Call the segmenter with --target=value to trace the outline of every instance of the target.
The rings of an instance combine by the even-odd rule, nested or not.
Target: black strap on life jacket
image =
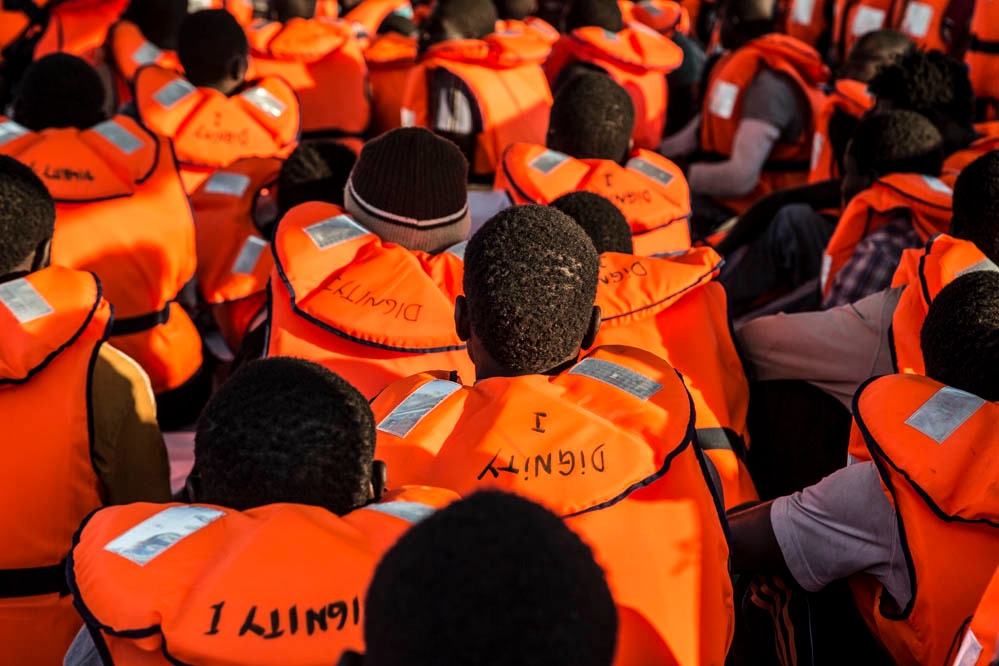
[[[169,301],[164,308],[158,311],[129,318],[115,319],[112,324],[111,336],[120,336],[133,334],[143,332],[164,324],[169,320],[171,303]]]
[[[999,55],[999,41],[988,41],[979,39],[978,37],[972,36],[969,48],[970,51],[992,55]]]
[[[54,565],[41,567],[14,569],[0,569],[0,599],[27,597],[55,593],[65,596],[70,593],[65,573],[66,565],[66,560]]]

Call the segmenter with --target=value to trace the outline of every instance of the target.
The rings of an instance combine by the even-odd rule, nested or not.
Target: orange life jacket
[[[999,148],[999,122],[978,123],[974,128],[983,136],[965,148],[953,153],[945,159],[941,179],[953,187],[962,170],[972,162],[987,153]]]
[[[949,4],[949,0],[906,0],[896,5],[897,13],[893,24],[896,29],[907,35],[921,48],[928,50],[938,50],[946,53],[950,51],[950,46],[944,39],[943,31],[944,27],[944,20]]]
[[[971,40],[965,55],[965,61],[969,68],[969,74],[976,98],[990,101],[999,106],[999,7],[991,0],[975,1],[971,24]]]
[[[999,470],[999,440],[995,426],[999,418],[999,405],[918,375],[891,375],[873,381],[862,387],[854,401],[855,423],[849,451],[855,460],[874,460],[880,475],[883,489],[894,506],[909,572],[912,596],[906,607],[899,609],[871,576],[857,575],[850,579],[857,605],[875,636],[899,666],[946,664],[957,633],[971,615],[999,561],[999,494],[995,491]]]
[[[873,108],[874,100],[867,92],[867,84],[849,79],[840,79],[835,82],[833,89],[819,109],[815,122],[815,132],[812,145],[811,166],[808,178],[809,184],[840,177],[839,167],[828,136],[830,120],[837,114],[845,114],[859,120],[866,112]]]
[[[376,136],[401,126],[401,115],[409,72],[416,65],[417,55],[417,37],[408,37],[392,31],[372,38],[364,52],[364,56],[367,64],[371,91],[371,117],[370,136]]]
[[[379,557],[413,524],[457,498],[452,492],[418,487],[403,491],[341,517],[321,507],[291,504],[273,504],[241,512],[209,505],[139,503],[100,510],[84,523],[72,551],[69,583],[92,631],[99,631],[115,664],[162,666],[179,663],[209,665],[278,663],[289,666],[336,663],[344,649],[363,650],[363,601]]]
[[[619,5],[626,23],[640,23],[667,37],[677,33],[689,35],[691,28],[691,18],[687,9],[679,3],[672,0],[641,0],[637,2],[630,0],[620,0]]]
[[[722,481],[726,509],[760,499],[742,459],[748,439],[746,420],[748,401],[748,382],[731,336],[725,291],[715,280],[723,260],[712,248],[700,247],[676,256],[661,258],[609,253],[602,254],[596,304],[601,307],[602,323],[595,345],[628,345],[651,352],[669,362],[681,375],[693,400],[699,444],[714,463]]]
[[[294,149],[298,141],[300,125],[300,109],[294,90],[283,80],[271,76],[246,82],[241,91],[228,97],[213,89],[195,87],[179,74],[153,65],[141,68],[135,78],[136,105],[141,122],[152,131],[172,139],[186,190],[190,194],[218,168],[227,167],[243,157],[287,157]]]
[[[93,66],[96,62],[100,48],[105,44],[110,27],[116,22],[129,3],[129,0],[70,0],[60,3],[52,8],[48,25],[35,49],[34,55],[35,59],[54,53],[64,52],[81,57]]]
[[[481,114],[483,129],[478,138],[471,173],[477,176],[488,176],[494,173],[505,148],[515,142],[544,143],[553,98],[541,66],[548,49],[540,41],[507,39],[493,33],[482,40],[458,40],[437,44],[426,51],[408,76],[402,112],[403,125],[432,127],[428,102],[430,74],[440,68],[459,78],[467,85]]]
[[[82,132],[74,128],[48,129],[36,134],[0,117],[0,151],[32,166],[55,198],[57,217],[52,246],[52,263],[94,272],[101,278],[106,297],[115,306],[114,346],[138,362],[146,371],[157,394],[180,386],[194,375],[202,364],[202,343],[193,323],[181,307],[171,305],[184,285],[195,275],[196,258],[194,225],[190,207],[179,178],[169,140],[153,135],[127,116],[117,116]]]
[[[827,0],[787,0],[786,5],[783,9],[783,33],[810,45],[816,47],[829,28],[826,16]]]
[[[682,50],[669,39],[640,23],[634,23],[617,33],[611,33],[597,27],[583,27],[566,34],[554,45],[551,56],[544,67],[549,81],[554,84],[561,70],[577,61],[603,70],[630,93],[635,107],[635,124],[632,138],[636,148],[654,150],[658,148],[663,136],[668,97],[666,75],[681,66],[683,58]]]
[[[560,36],[558,30],[542,19],[535,17],[528,17],[523,20],[501,20],[496,23],[495,32],[511,36],[518,35],[539,41],[549,48],[557,42]]]
[[[367,69],[361,47],[349,22],[332,19],[306,19],[294,18],[283,24],[278,22],[258,22],[247,30],[255,76],[281,77],[293,87],[301,102],[302,133],[330,136],[361,136],[367,128],[370,120],[371,108],[367,87]]]
[[[383,242],[335,206],[322,203],[308,203],[293,208],[279,223],[274,240],[275,269],[270,278],[270,321],[267,356],[297,356],[323,364],[347,380],[370,398],[391,382],[414,373],[439,368],[458,371],[462,377],[474,378],[474,371],[464,346],[455,331],[453,320],[454,303],[462,288],[464,244],[436,256]]]
[[[412,17],[413,9],[409,0],[363,0],[343,17],[347,21],[360,25],[366,34],[370,36],[376,35],[380,26],[390,15],[398,13],[407,17]]]
[[[962,275],[972,272],[984,270],[999,271],[998,267],[981,252],[972,242],[954,238],[945,234],[940,234],[931,238],[924,248],[905,250],[892,282],[892,287],[905,287],[894,312],[891,329],[893,362],[896,372],[926,374],[920,344],[920,333],[931,303],[943,288]]]
[[[175,51],[161,49],[146,39],[136,24],[122,19],[110,28],[104,54],[113,74],[115,100],[113,108],[118,108],[133,99],[132,88],[138,69],[146,65],[154,64],[165,69],[181,71],[181,66]]]
[[[247,27],[254,21],[254,11],[253,0],[188,0],[188,12],[193,13],[204,10],[213,9],[224,9],[234,16],[242,26]]]
[[[0,329],[4,332],[0,351],[0,408],[7,473],[0,487],[0,498],[8,508],[0,520],[6,545],[0,554],[0,663],[46,666],[60,662],[81,624],[65,585],[65,557],[80,521],[101,505],[103,489],[91,461],[89,385],[92,363],[107,338],[112,308],[101,296],[100,286],[94,275],[54,266],[0,285]]]
[[[197,229],[198,283],[202,298],[210,305],[219,329],[231,350],[237,350],[253,319],[267,303],[266,288],[273,264],[269,240],[260,234],[257,222],[273,222],[277,212],[274,189],[282,161],[275,158],[248,158],[214,173],[191,197]]]
[[[951,666],[995,666],[999,661],[999,569],[998,567],[978,606],[967,630],[963,632],[963,638]]]
[[[831,291],[835,277],[852,256],[858,244],[869,234],[902,215],[906,215],[924,243],[934,234],[946,232],[950,224],[952,191],[947,185],[935,177],[915,174],[903,174],[895,173],[879,179],[868,189],[855,196],[847,205],[825,250],[820,278],[822,291],[825,296]]]
[[[564,194],[581,190],[593,192],[611,200],[625,215],[632,229],[635,255],[648,255],[687,250],[691,244],[688,220],[690,213],[690,195],[686,180],[680,168],[658,154],[643,150],[635,151],[624,167],[610,160],[578,160],[542,146],[518,143],[507,148],[497,173],[494,187],[506,192],[515,204],[548,204]]]
[[[802,185],[807,181],[815,122],[825,98],[819,86],[828,79],[829,73],[815,49],[796,39],[784,35],[770,34],[751,41],[737,50],[724,54],[710,73],[701,126],[700,148],[704,153],[726,159],[731,158],[736,132],[741,122],[744,93],[764,68],[783,74],[792,80],[810,104],[810,117],[804,132],[793,144],[776,143],[764,166],[757,188],[748,196],[720,201],[739,214],[759,198],[773,191]]]
[[[887,28],[896,29],[908,35],[921,49],[948,52],[951,47],[945,41],[942,33],[944,17],[948,7],[948,0],[835,0],[834,9],[833,44],[839,62],[844,62],[857,39],[867,33]]]
[[[717,506],[697,458],[690,398],[673,367],[651,353],[626,347],[601,347],[559,376],[534,375],[487,378],[467,387],[444,379],[437,373],[424,373],[389,386],[372,404],[378,426],[377,453],[392,471],[392,478],[404,483],[430,481],[465,495],[483,488],[498,488],[528,497],[557,513],[593,548],[607,575],[617,606],[643,617],[681,665],[723,664],[732,633],[732,595],[727,570],[727,550]],[[620,645],[617,665],[624,663],[620,654],[633,652]]]

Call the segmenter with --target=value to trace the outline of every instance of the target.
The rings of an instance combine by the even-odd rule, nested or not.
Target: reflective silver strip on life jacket
[[[972,394],[950,387],[944,387],[939,390],[912,414],[904,423],[940,444],[948,438],[984,405],[986,401]]]
[[[196,92],[196,87],[185,79],[180,78],[176,78],[165,85],[156,92],[153,96],[153,100],[165,109],[171,108],[179,102]]]
[[[13,121],[8,120],[0,124],[0,146],[4,145],[15,139],[28,133],[28,129]]]
[[[985,258],[974,264],[958,272],[956,277],[960,277],[975,272],[990,271],[994,272],[999,271],[999,267],[989,259]]]
[[[418,523],[430,516],[437,510],[434,507],[415,502],[403,501],[390,501],[392,502],[374,503],[364,507],[365,510],[372,510],[401,519],[412,524]]]
[[[636,171],[666,186],[674,179],[674,175],[642,158],[633,158],[626,163],[626,168]]]
[[[130,56],[132,61],[139,67],[155,63],[162,55],[163,51],[149,41],[145,41],[142,45],[135,50]]]
[[[537,170],[546,175],[550,174],[553,170],[571,158],[567,155],[553,150],[546,150],[528,163],[528,166]]]
[[[208,180],[205,185],[205,193],[210,194],[218,194],[236,197],[241,197],[245,193],[251,182],[251,177],[242,174],[220,171],[213,174]]]
[[[586,358],[568,371],[568,374],[584,376],[602,382],[627,393],[643,401],[653,396],[663,388],[661,384],[637,372],[616,363],[600,359]]]
[[[460,384],[445,380],[432,380],[422,385],[408,396],[387,415],[377,426],[377,430],[402,438],[406,437],[419,422],[446,399],[461,388]]]
[[[22,325],[53,313],[54,309],[36,289],[33,285],[24,278],[0,284],[0,303],[6,307]]]
[[[239,274],[248,275],[252,274],[264,249],[268,248],[268,242],[262,238],[257,236],[250,236],[245,241],[233,265],[232,270],[232,274]]]
[[[243,92],[240,96],[257,108],[273,118],[278,118],[282,116],[287,108],[285,104],[266,89],[261,87],[254,87]]]
[[[145,565],[184,538],[198,531],[226,514],[224,511],[208,507],[195,505],[170,507],[148,518],[111,541],[103,549],[117,554],[141,566]]]
[[[446,252],[455,256],[464,261],[468,242],[467,241],[463,241],[456,244],[447,249]]]
[[[371,233],[347,215],[339,215],[311,225],[303,229],[315,244],[319,250],[325,250],[338,244]]]
[[[100,123],[92,128],[92,131],[99,135],[114,146],[122,153],[127,156],[132,154],[143,147],[143,142],[122,125],[112,119]]]

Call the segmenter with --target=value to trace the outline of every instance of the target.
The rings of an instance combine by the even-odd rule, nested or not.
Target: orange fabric
[[[725,291],[715,280],[723,260],[713,249],[702,247],[674,257],[660,258],[608,253],[602,255],[596,305],[601,306],[602,324],[595,345],[627,345],[647,350],[666,360],[680,373],[693,401],[700,443],[718,470],[724,490],[726,509],[760,498],[740,456],[748,440],[746,418],[748,403],[748,383],[731,335]]]
[[[897,372],[920,374],[926,374],[920,344],[920,333],[931,303],[941,290],[964,273],[975,270],[999,270],[973,243],[941,234],[931,238],[924,248],[906,250],[893,278],[892,287],[905,287],[894,313],[891,327],[894,365]]]
[[[837,114],[845,114],[859,120],[866,112],[873,108],[874,100],[867,92],[867,84],[849,79],[841,79],[836,81],[833,89],[820,107],[815,122],[815,131],[812,148],[811,166],[807,182],[813,183],[841,177],[828,135],[830,121]]]
[[[899,666],[946,664],[956,635],[973,612],[999,561],[999,495],[994,491],[999,472],[999,452],[996,425],[999,420],[999,406],[918,375],[891,375],[866,384],[855,399],[855,421],[849,453],[858,460],[873,460],[877,465],[885,493],[894,505],[910,574],[913,597],[905,609],[895,609],[891,599],[868,577],[853,582],[858,607],[874,634]]]
[[[829,28],[826,14],[827,0],[788,0],[783,10],[783,33],[810,45],[816,47]]]
[[[303,133],[326,133],[359,136],[368,128],[371,110],[367,87],[367,69],[360,44],[350,23],[333,19],[306,19],[294,18],[283,24],[275,22],[258,22],[247,30],[255,76],[282,78],[294,88],[300,100]]]
[[[636,117],[633,139],[635,148],[654,150],[658,148],[663,135],[668,96],[666,75],[681,66],[683,58],[682,50],[670,40],[644,25],[636,23],[617,33],[610,33],[596,27],[583,27],[566,34],[554,45],[551,56],[545,66],[545,71],[550,83],[554,84],[559,74],[566,66],[579,62],[597,67],[605,71],[632,96]]]
[[[875,182],[873,186],[857,195],[847,205],[826,248],[820,279],[823,295],[829,294],[838,273],[849,260],[858,244],[869,234],[902,215],[907,216],[918,234],[924,242],[934,235],[946,231],[950,223],[952,194],[950,188],[936,177],[913,174],[891,174]]]
[[[110,28],[105,56],[109,61],[113,73],[116,98],[114,107],[119,108],[133,99],[132,88],[138,69],[145,65],[154,64],[165,69],[181,71],[180,63],[175,51],[164,51],[149,42],[135,24],[126,20],[121,20]]]
[[[51,259],[56,264],[94,272],[101,278],[106,297],[114,306],[117,321],[158,313],[169,307],[169,321],[142,331],[114,337],[114,345],[140,364],[149,376],[156,394],[180,386],[202,366],[201,337],[182,308],[169,305],[195,273],[196,260],[194,227],[189,204],[180,182],[169,141],[148,132],[128,117],[118,116],[87,130],[51,129],[36,133],[26,131],[0,146],[0,151],[33,166],[56,200],[57,217]],[[0,119],[3,128],[18,128],[17,124]]]
[[[417,39],[392,32],[374,37],[363,53],[367,63],[371,90],[372,103],[370,134],[376,136],[401,126],[401,114],[406,87],[410,71],[415,66],[417,58]]]
[[[963,638],[958,651],[951,666],[992,666],[999,658],[999,569],[998,567],[977,608],[967,631],[962,632]],[[974,659],[974,652],[978,652],[978,658]]]
[[[894,5],[894,0],[834,0],[832,43],[837,62],[841,63],[845,61],[857,38],[867,33],[893,26],[891,19]]]
[[[377,34],[379,28],[384,20],[394,13],[401,13],[408,16],[412,16],[412,7],[409,0],[363,0],[343,16],[346,21],[359,24],[369,37]]]
[[[179,74],[154,66],[146,66],[138,72],[135,83],[136,105],[141,122],[152,131],[172,139],[186,190],[190,194],[218,168],[227,167],[243,157],[287,157],[297,144],[300,126],[300,109],[294,90],[280,78],[266,77],[247,82],[240,91],[228,97],[212,89],[194,87]]]
[[[501,20],[496,23],[495,32],[512,37],[517,36],[538,41],[550,48],[560,37],[558,30],[540,18],[534,17],[528,17],[523,20]]]
[[[630,0],[620,0],[619,5],[626,23],[637,22],[649,27],[663,35],[669,37],[676,33],[690,35],[691,21],[690,15],[685,7],[679,3],[672,0],[641,0],[637,2]]]
[[[334,205],[310,202],[293,208],[280,222],[274,240],[275,269],[270,278],[271,316],[267,355],[297,356],[321,363],[349,381],[369,398],[393,381],[414,373],[436,369],[457,370],[463,378],[474,378],[474,370],[453,324],[454,299],[462,292],[463,261],[459,256],[448,251],[434,256],[385,242],[361,227]]]
[[[198,283],[202,298],[209,304],[221,332],[231,350],[237,350],[251,322],[266,303],[266,286],[274,264],[269,241],[260,234],[256,221],[266,222],[277,214],[274,188],[281,166],[281,159],[248,158],[216,172],[191,197],[197,229]]]
[[[35,59],[54,53],[63,52],[81,57],[92,65],[96,63],[99,49],[105,44],[110,27],[117,21],[130,0],[71,0],[62,3],[52,9],[49,23],[35,49],[34,55]]]
[[[465,495],[482,488],[497,488],[518,493],[552,509],[593,548],[619,607],[649,623],[664,645],[656,653],[672,652],[678,664],[723,664],[730,643],[733,624],[732,594],[727,569],[727,547],[714,500],[692,446],[693,422],[689,395],[673,368],[652,353],[625,347],[600,347],[573,368],[557,376],[493,377],[466,387],[440,379],[434,374],[417,375],[389,386],[372,404],[378,426],[377,456],[388,464],[392,478],[404,483],[433,483]],[[637,651],[619,644],[618,665]],[[622,377],[636,394],[610,382]],[[604,378],[600,380],[586,374],[594,370]]]
[[[23,279],[0,284],[0,325],[4,341],[0,348],[0,412],[3,422],[6,463],[5,483],[0,484],[0,499],[8,509],[0,522],[7,545],[0,554],[0,570],[26,569],[57,566],[64,560],[79,522],[102,504],[102,487],[91,462],[89,382],[91,364],[106,339],[112,311],[93,275],[57,266],[33,273]],[[82,623],[69,598],[55,592],[26,597],[0,598],[0,663],[43,666],[59,663]],[[7,303],[40,303],[41,310],[22,312],[19,318]]]
[[[537,145],[518,143],[507,148],[497,172],[494,187],[506,192],[515,204],[548,204],[564,194],[581,190],[593,192],[611,200],[625,215],[632,229],[635,255],[648,255],[687,250],[691,243],[688,221],[690,214],[690,196],[685,177],[679,167],[660,155],[647,151],[635,151],[624,167],[608,160],[577,160],[566,155]]]
[[[253,0],[191,0],[189,3],[189,11],[191,12],[209,9],[224,9],[234,16],[241,25],[248,28],[252,23],[254,19],[254,13]]]
[[[344,649],[363,650],[363,601],[378,560],[412,524],[397,507],[418,503],[424,515],[457,499],[455,494],[435,489],[418,489],[415,499],[404,489],[385,500],[340,517],[321,507],[291,504],[273,504],[240,512],[215,506],[139,503],[102,510],[86,520],[72,552],[71,587],[92,628],[99,626],[114,663],[144,666],[175,664],[279,664],[297,666],[336,662]],[[125,632],[142,633],[140,637],[114,636]]]
[[[405,125],[430,127],[428,92],[429,73],[441,68],[460,78],[469,88],[482,118],[483,130],[477,139],[476,155],[469,171],[476,176],[494,175],[505,147],[517,142],[544,143],[553,97],[541,67],[548,50],[539,40],[507,39],[494,33],[481,40],[462,40],[445,42],[431,47],[410,72],[407,82],[402,114]]]
[[[915,42],[917,46],[926,50],[938,50],[948,54],[950,46],[944,39],[944,21],[949,5],[949,0],[907,0],[896,4],[893,25],[896,29],[906,34]]]
[[[794,82],[811,106],[811,117],[801,137],[793,144],[776,143],[772,150],[756,188],[750,195],[737,199],[719,201],[739,214],[759,198],[771,192],[807,183],[815,120],[826,97],[819,87],[829,79],[829,72],[814,48],[796,39],[784,35],[772,34],[751,41],[738,50],[725,53],[711,71],[702,116],[700,147],[703,152],[724,159],[731,158],[735,136],[742,119],[742,107],[746,90],[764,68],[786,75]]]
[[[999,6],[990,1],[975,2],[971,25],[971,42],[965,56],[965,61],[969,68],[969,73],[975,97],[999,103]]]
[[[999,149],[999,122],[994,121],[979,124],[974,127],[983,136],[965,148],[952,154],[945,159],[941,179],[952,187],[963,169],[975,160],[989,152]]]

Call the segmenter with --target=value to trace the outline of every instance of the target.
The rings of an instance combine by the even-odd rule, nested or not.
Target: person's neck
[[[545,376],[556,376],[563,373],[578,362],[578,354],[573,357],[545,371],[536,372],[522,371],[515,371],[501,366],[490,359],[484,363],[476,364],[476,382],[498,377],[509,378],[538,375]]]

